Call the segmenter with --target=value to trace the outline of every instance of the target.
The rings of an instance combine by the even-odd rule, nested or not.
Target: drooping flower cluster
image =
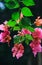
[[[42,29],[40,28],[35,28],[35,30],[32,34],[32,35],[34,39],[30,44],[30,48],[31,47],[34,54],[35,57],[38,52],[42,52],[41,48],[41,44],[42,36]]]
[[[15,57],[15,55],[17,59],[18,59],[23,56],[24,51],[24,47],[21,43],[19,44],[15,44],[13,48],[12,49],[13,57]]]
[[[18,31],[18,34],[17,35],[14,35],[14,38],[13,39],[17,36],[17,38],[14,40],[17,41],[17,43],[14,43],[14,45],[12,49],[12,55],[13,55],[13,57],[16,57],[18,59],[23,56],[24,53],[24,46],[22,45],[23,43],[22,43],[23,41],[26,41],[28,43],[28,41],[25,40],[29,40],[31,43],[29,44],[32,50],[32,52],[33,52],[34,56],[35,57],[37,55],[38,52],[42,52],[41,40],[42,41],[42,29],[41,28],[35,28],[34,31],[32,32],[25,28],[22,28],[22,30],[21,31]],[[1,32],[0,32],[0,42],[5,43],[7,42],[9,46],[9,44],[11,39],[11,36],[10,36],[9,26],[5,24],[7,23],[7,21],[2,24],[0,24],[0,30]],[[19,40],[19,43],[18,43],[18,40]],[[29,36],[30,38],[27,37]],[[19,39],[19,38],[21,38]],[[20,37],[19,37],[20,36]],[[18,39],[17,38],[18,38]],[[23,38],[24,38],[24,39]],[[27,39],[28,38],[28,39]],[[21,42],[22,41],[22,42]]]
[[[33,40],[31,41],[30,46],[34,55],[34,58],[37,55],[38,52],[42,52],[41,48],[42,49],[42,47],[41,47],[41,40],[42,40],[42,29],[41,28],[35,28],[34,32],[30,32],[30,31],[24,28],[21,31],[18,31],[18,34],[17,34],[18,36],[25,36],[26,34],[31,35],[33,37]],[[15,51],[13,51],[13,57],[15,57],[16,56],[17,57],[17,54],[20,56],[21,56],[20,53],[17,53],[17,50],[16,51],[17,47],[15,47],[15,44],[14,47],[12,49],[14,49]],[[16,44],[18,46],[18,44]],[[16,48],[15,50],[14,48]],[[25,39],[26,40],[26,39]],[[21,47],[20,47],[21,48]],[[19,51],[19,50],[18,51]],[[17,58],[18,59],[18,58]]]
[[[13,54],[12,52],[14,58],[16,55],[17,60],[18,59],[23,56],[24,50],[24,45],[23,47],[22,43],[18,43],[20,44],[15,44],[13,48],[12,49]],[[17,35],[18,35],[19,36],[23,36],[27,34],[31,34],[32,33],[28,30],[24,28],[20,31],[19,30]],[[15,38],[16,36],[16,35],[14,36]]]
[[[32,49],[34,56],[35,57],[39,51],[40,53],[41,51],[41,46],[40,42],[42,41],[39,40],[33,40],[30,44],[30,46]]]
[[[1,32],[0,33],[0,42],[6,43],[7,41],[8,45],[11,39],[9,28],[9,27],[3,24],[0,24],[0,31],[3,31]]]

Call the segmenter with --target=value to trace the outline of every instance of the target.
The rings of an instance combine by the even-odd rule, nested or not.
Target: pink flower
[[[3,24],[0,24],[0,30],[4,31],[8,30],[8,27]]]
[[[17,59],[18,59],[23,56],[22,52],[17,51],[19,52],[16,54]],[[23,50],[23,52],[24,52],[24,51]]]
[[[41,47],[41,53],[42,51],[42,45]]]
[[[20,21],[23,17],[23,15],[21,11],[20,16]]]
[[[10,34],[10,32],[8,31],[3,31],[5,32],[1,32],[0,35],[0,42],[4,43],[7,42],[9,43],[11,39]]]
[[[33,40],[30,44],[30,46],[32,49],[34,56],[35,57],[39,51],[40,52],[41,52],[41,48],[40,41],[38,40]]]
[[[7,20],[2,23],[6,25],[7,24]]]
[[[37,38],[42,39],[42,29],[40,28],[35,28],[35,30],[32,34],[33,38]]]
[[[8,45],[11,39],[10,34],[8,27],[9,26],[3,25],[5,24],[0,24],[0,30],[2,31],[4,31],[0,33],[0,42],[4,43],[8,42]]]
[[[25,35],[26,34],[30,34],[32,33],[28,30],[23,28],[21,32]]]
[[[17,60],[18,59],[23,56],[24,50],[24,46],[21,44],[15,44],[13,48],[12,49],[12,53],[14,58],[16,55]]]
[[[24,28],[20,31],[18,31],[18,35],[21,36],[23,36],[27,34],[31,34],[32,33],[28,30]]]

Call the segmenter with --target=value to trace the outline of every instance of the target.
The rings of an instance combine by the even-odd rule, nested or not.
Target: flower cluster
[[[42,29],[40,28],[35,28],[34,32],[30,32],[29,30],[23,28],[20,33],[20,31],[18,31],[18,36],[25,36],[27,34],[31,35],[33,38],[33,39],[30,44],[29,44],[31,48],[35,58],[35,56],[36,56],[38,52],[42,52],[41,47],[42,49],[41,45],[42,35]],[[26,40],[26,39],[25,38],[25,40]]]
[[[32,34],[32,35],[34,39],[30,44],[30,48],[31,47],[34,54],[35,57],[37,53],[37,52],[41,52],[41,46],[42,34],[42,29],[40,28],[35,28],[35,30]]]
[[[11,51],[14,58],[15,57],[18,59],[23,56],[25,50],[24,49],[23,41],[24,43],[25,41],[24,45],[25,43],[30,46],[34,55],[34,58],[36,56],[38,52],[42,52],[42,48],[41,44],[42,40],[42,28],[38,28],[38,27],[33,30],[35,31],[31,32],[29,29],[25,28],[21,28],[23,29],[16,31],[18,32],[17,35],[14,35],[13,33],[13,38],[11,38],[10,33],[11,35],[10,31],[11,27],[9,26],[8,25],[6,20],[3,24],[0,24],[0,32],[1,30],[0,35],[0,42],[5,43],[7,42],[9,46],[11,44],[9,44],[11,39],[13,39],[14,43],[13,41],[14,45],[15,46],[13,46]],[[42,19],[40,19],[38,18],[36,21],[38,21],[38,20],[39,19],[39,22],[41,20],[42,20]],[[21,16],[22,18],[22,13]],[[12,23],[12,25],[13,25],[13,24]],[[28,42],[29,42],[29,43],[28,44]],[[28,50],[28,49],[27,48],[27,50]]]

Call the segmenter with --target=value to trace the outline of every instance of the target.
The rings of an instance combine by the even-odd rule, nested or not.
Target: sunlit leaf
[[[19,7],[19,3],[16,1],[11,1],[7,3],[5,3],[6,7],[8,7],[10,9],[18,8]]]
[[[33,16],[33,15],[30,9],[26,7],[23,7],[21,10],[23,15],[26,16]]]
[[[7,23],[7,25],[11,26],[9,27],[14,27],[16,24],[16,22],[11,20],[10,19]]]
[[[23,4],[27,6],[31,6],[35,5],[34,0],[22,0]]]
[[[19,12],[14,12],[12,15],[12,20],[16,20],[15,21],[19,19],[20,15]]]
[[[32,42],[33,38],[31,35],[27,34],[25,36],[25,43],[28,45],[31,40]]]
[[[15,36],[17,37],[14,37],[14,43],[19,43],[24,41],[24,37],[19,36]]]
[[[16,26],[12,29],[15,30],[20,30],[20,27],[18,26]]]
[[[28,29],[32,32],[34,32],[34,28],[30,26],[28,26]]]
[[[31,40],[33,40],[33,37],[31,35],[27,34],[26,36],[25,34],[26,39]]]

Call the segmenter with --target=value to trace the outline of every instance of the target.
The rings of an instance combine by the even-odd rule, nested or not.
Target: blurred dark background
[[[29,7],[33,13],[34,14],[33,18],[34,20],[37,16],[41,16],[42,19],[42,0],[34,0],[35,2],[35,6]],[[9,9],[5,7],[5,9],[1,11],[0,12],[0,23],[1,23],[6,20],[9,20],[12,12],[12,10],[9,10]],[[1,0],[3,1],[5,0]]]
[[[0,65],[19,65],[17,64],[22,65],[42,65],[41,62],[42,58],[41,60],[41,56],[42,54],[38,53],[40,54],[38,55],[34,58],[34,57],[30,48],[31,47],[28,47],[24,50],[27,50],[22,58],[18,60],[17,59],[12,57],[11,51],[11,47],[10,49],[7,44],[0,43]],[[36,5],[32,7],[30,7],[30,8],[34,15],[35,16],[31,17],[31,20],[35,21],[33,20],[35,20],[37,16],[41,16],[42,19],[42,0],[34,0]],[[0,10],[0,24],[4,22],[5,20],[9,20],[11,17],[12,10],[9,10],[9,9],[5,7],[5,9],[4,10]],[[15,31],[15,33],[16,33],[16,32]]]

